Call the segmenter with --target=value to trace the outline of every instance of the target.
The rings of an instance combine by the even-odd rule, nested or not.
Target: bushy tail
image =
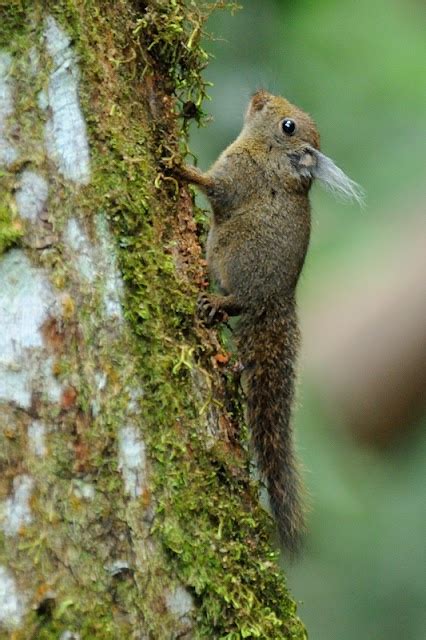
[[[300,544],[300,540],[304,527],[304,521],[300,495],[300,483],[295,460],[292,437],[291,416],[295,383],[295,365],[299,343],[299,333],[294,300],[286,303],[278,303],[261,313],[242,315],[237,331],[239,353],[245,370],[248,411],[248,422],[260,472],[266,482],[271,506],[277,525],[282,545],[292,552],[296,552]]]

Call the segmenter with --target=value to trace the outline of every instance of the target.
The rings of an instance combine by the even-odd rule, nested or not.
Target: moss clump
[[[199,120],[203,116],[202,105],[208,84],[202,77],[202,71],[208,63],[209,55],[201,45],[204,24],[212,11],[224,8],[232,11],[239,7],[236,3],[224,1],[214,2],[192,2],[160,0],[155,0],[149,3],[142,17],[137,19],[134,33],[139,34],[143,49],[143,55],[146,61],[146,68],[155,67],[155,73],[159,75],[166,91],[175,95],[182,110],[181,115]]]
[[[30,3],[25,0],[14,0],[14,2],[10,2],[9,0],[0,0],[1,29],[0,30],[0,47],[8,47],[10,44],[10,36],[12,33],[14,38],[18,37],[22,32],[26,30],[27,13]]]
[[[0,203],[0,255],[12,246],[17,244],[20,240],[22,238],[23,232],[22,226],[19,220],[14,216],[10,207],[7,202]]]

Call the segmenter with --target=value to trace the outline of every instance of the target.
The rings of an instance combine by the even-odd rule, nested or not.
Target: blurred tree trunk
[[[405,218],[380,234],[380,250],[373,250],[371,258],[359,264],[343,267],[333,274],[325,289],[333,294],[326,297],[323,291],[319,299],[313,302],[310,309],[305,307],[304,330],[307,375],[311,374],[321,391],[320,396],[336,422],[344,423],[363,444],[381,448],[397,443],[400,437],[416,425],[426,409],[426,285],[424,276],[426,269],[426,256],[424,248],[426,225],[422,202],[408,227]]]
[[[66,1],[0,3],[0,325],[0,638],[139,638],[305,638],[305,634],[269,545],[270,522],[258,504],[258,489],[250,479],[248,455],[238,442],[241,413],[231,371],[216,335],[193,323],[193,302],[204,278],[190,194],[164,173],[167,159],[179,154],[186,138],[175,113],[198,117],[204,87],[200,73],[206,59],[199,42],[204,15],[190,2]]]

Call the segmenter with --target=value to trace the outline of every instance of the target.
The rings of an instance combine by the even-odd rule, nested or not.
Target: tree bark
[[[165,169],[184,151],[187,117],[199,116],[204,87],[200,72],[206,60],[199,43],[204,15],[192,2],[71,0],[0,3],[0,325],[0,637],[49,639],[130,638],[306,638],[269,543],[271,523],[258,502],[258,486],[250,477],[238,388],[219,335],[194,322],[194,299],[206,282],[191,195]]]

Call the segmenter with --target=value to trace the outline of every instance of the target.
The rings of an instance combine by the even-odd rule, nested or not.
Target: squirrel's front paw
[[[217,323],[224,322],[228,319],[228,314],[221,309],[219,296],[203,293],[198,297],[197,304],[197,314],[207,326],[211,326]]]

